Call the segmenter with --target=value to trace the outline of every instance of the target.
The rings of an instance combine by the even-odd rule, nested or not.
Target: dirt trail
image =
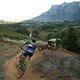
[[[18,80],[17,77],[18,74],[17,73],[16,64],[18,60],[19,54],[10,59],[5,62],[3,66],[4,66],[4,69],[6,80]],[[21,79],[20,78],[19,80],[40,80],[39,76],[38,75],[34,75],[32,72],[32,67],[31,69],[30,65],[28,65],[25,73]],[[37,49],[36,52],[38,53],[35,53],[33,57],[31,59],[29,63],[30,64],[35,60],[39,58],[37,57],[41,57],[40,56],[39,52],[40,53]]]
[[[18,60],[18,58],[20,54],[17,54],[17,55],[10,59],[5,62],[3,66],[4,66],[5,77],[6,79],[4,80],[18,80],[17,77],[18,74],[17,73],[16,64]],[[36,74],[32,73],[31,63],[35,61],[39,58],[40,58],[41,55],[39,50],[36,49],[36,51],[33,57],[32,57],[26,70],[25,73],[21,79],[20,78],[19,80],[42,80],[44,79],[40,79],[40,77]],[[58,49],[60,50],[55,50],[55,53],[56,51],[58,55],[71,56],[71,54],[67,54],[69,53],[64,51],[65,50]]]

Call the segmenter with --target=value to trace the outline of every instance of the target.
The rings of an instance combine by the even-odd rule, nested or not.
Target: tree
[[[52,38],[53,38],[53,33],[49,33],[47,37],[48,40]]]
[[[69,27],[68,34],[67,33],[68,42],[67,49],[71,51],[77,51],[78,47],[78,37],[76,31],[73,27]]]
[[[67,34],[66,35],[64,39],[63,37],[63,43],[62,41],[63,46],[66,46],[64,47],[71,51],[76,52],[78,51],[78,39],[77,32],[73,27],[69,27],[68,30]]]
[[[34,30],[33,33],[33,37],[38,38],[39,32],[38,30]]]
[[[27,35],[28,37],[30,33],[30,31],[28,29],[24,28],[21,28],[16,31],[16,32]]]
[[[2,42],[3,34],[4,33],[0,33],[0,36]]]

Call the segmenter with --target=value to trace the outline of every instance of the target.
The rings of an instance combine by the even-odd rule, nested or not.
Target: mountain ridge
[[[43,13],[39,16],[36,17],[30,20],[34,21],[47,22],[51,22],[55,21],[53,22],[57,21],[61,22],[62,21],[76,21],[80,20],[80,1],[76,2],[68,3],[65,2],[60,5],[52,5],[52,6],[48,11]]]

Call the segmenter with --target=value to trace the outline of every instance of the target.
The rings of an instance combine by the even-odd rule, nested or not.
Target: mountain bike
[[[27,66],[27,62],[26,59],[28,56],[27,57],[23,57],[22,53],[19,57],[19,59],[16,67],[17,67],[18,74],[18,78],[21,78],[24,74],[26,70]]]

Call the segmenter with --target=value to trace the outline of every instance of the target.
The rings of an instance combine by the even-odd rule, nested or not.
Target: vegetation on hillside
[[[1,24],[0,27],[0,35],[1,39],[3,37],[7,37],[11,39],[17,39],[19,40],[24,39],[28,39],[30,38],[29,36],[31,30],[32,32],[32,36],[37,39],[45,40],[46,41],[51,38],[55,38],[59,37],[61,40],[61,45],[62,47],[74,52],[80,52],[79,50],[80,46],[80,21],[74,22],[75,21],[71,22],[63,21],[65,22],[55,22],[57,23],[51,22],[32,22],[22,23],[6,24]],[[71,27],[74,29],[69,28]]]
[[[43,77],[43,80],[80,80],[80,61],[79,56],[74,56],[68,53],[68,54],[64,52],[63,53],[59,51],[49,51],[51,50],[47,51],[49,50],[45,50],[41,52],[42,54],[41,58],[34,63],[33,64],[32,66],[34,70],[32,71],[35,73],[39,74],[42,79]]]
[[[29,37],[27,35],[19,33],[15,31],[15,27],[14,29],[11,25],[11,27],[9,26],[4,25],[6,26],[0,26],[0,38],[2,38],[6,37],[7,38],[20,40],[23,39],[27,39]]]

